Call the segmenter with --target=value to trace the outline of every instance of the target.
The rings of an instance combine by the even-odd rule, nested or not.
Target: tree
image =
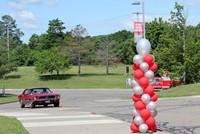
[[[76,47],[74,52],[77,53],[78,57],[77,62],[78,60],[78,76],[80,76],[81,72],[81,63],[82,65],[81,61],[82,55],[81,51],[81,47],[83,44],[84,37],[87,35],[87,30],[79,24],[79,25],[76,26],[72,31],[72,35],[74,39],[74,45],[78,46]]]
[[[12,52],[12,56],[13,60],[15,60],[17,65],[20,66],[27,65],[27,62],[30,55],[30,50],[27,45],[19,45],[21,46],[17,46]]]
[[[153,51],[156,48],[161,41],[160,40],[164,34],[165,35],[169,30],[168,28],[169,26],[169,22],[162,20],[162,18],[156,18],[151,22],[146,22],[145,24],[146,30],[147,28],[146,33],[146,38],[150,41],[152,49]]]
[[[53,48],[46,50],[41,51],[43,52],[38,53],[37,58],[36,65],[35,63],[36,70],[38,73],[43,74],[49,72],[52,76],[53,71],[57,71],[58,76],[60,71],[63,71],[69,68],[70,66],[68,57],[64,56],[61,52],[60,47],[51,47]]]
[[[183,74],[182,75],[184,84],[186,81],[186,75],[187,77],[186,70],[186,25],[187,15],[185,11],[184,12],[184,7],[180,5],[176,2],[175,4],[175,8],[173,8],[177,11],[171,11],[171,17],[170,21],[174,24],[175,24],[176,28],[176,30],[180,31],[181,35],[179,37],[181,42],[180,44],[176,44],[182,46],[181,53],[183,55],[179,57],[182,59],[182,70]]]
[[[100,43],[98,48],[99,48],[97,52],[96,64],[101,65],[105,65],[106,67],[106,75],[109,75],[109,66],[110,66],[119,62],[118,57],[117,59],[115,52],[114,54],[114,50],[113,52],[111,48],[114,44],[114,41],[111,41],[107,39],[109,38],[106,38],[102,39],[101,43]]]
[[[7,48],[6,50],[5,46],[3,46],[0,42],[0,76],[5,78],[5,75],[13,71],[16,71],[17,69],[17,67],[14,61],[11,60],[13,59],[8,60],[7,53]]]
[[[10,48],[11,49],[15,48],[17,45],[21,45],[22,43],[23,42],[19,39],[24,35],[23,31],[22,33],[18,27],[17,29],[17,25],[15,20],[9,15],[6,15],[2,16],[2,21],[0,21],[0,41],[1,41],[3,45],[7,46],[8,52]]]
[[[199,23],[196,27],[192,26],[188,26],[186,30],[187,31],[186,42],[186,53],[185,57],[186,57],[185,63],[186,69],[185,67],[186,73],[186,80],[185,78],[186,83],[195,83],[200,82],[200,62],[199,64],[200,58],[200,46],[199,48],[200,42],[199,40],[200,36],[200,25]]]
[[[39,36],[36,34],[34,34],[30,37],[28,45],[30,48],[31,49],[32,49],[36,48],[39,43]]]
[[[47,31],[48,44],[51,48],[51,46],[56,46],[63,45],[64,43],[65,33],[62,31],[66,29],[63,25],[64,25],[64,22],[63,22],[57,18],[58,19],[54,19],[50,21],[49,22],[49,27]]]

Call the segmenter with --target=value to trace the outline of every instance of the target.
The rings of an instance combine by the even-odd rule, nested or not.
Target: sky
[[[133,12],[142,12],[142,5],[132,5],[132,3],[137,1],[142,2],[139,0],[0,0],[0,16],[7,15],[11,15],[16,21],[17,27],[25,34],[22,38],[22,41],[27,44],[32,34],[36,34],[40,35],[47,32],[48,26],[49,21],[57,18],[63,22],[66,29],[65,31],[69,31],[75,27],[76,25],[80,24],[87,29],[88,35],[93,36],[109,34],[125,29],[133,32],[133,22],[137,20],[137,15]],[[188,13],[187,24],[190,25],[197,25],[200,21],[200,0],[143,0],[145,9],[145,21],[149,22],[161,16],[164,20],[168,20],[171,11],[174,11],[175,1],[184,6],[185,11]],[[139,21],[142,21],[142,15],[139,15]]]

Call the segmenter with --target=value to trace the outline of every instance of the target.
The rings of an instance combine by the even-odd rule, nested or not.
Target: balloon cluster
[[[134,86],[133,91],[132,99],[134,102],[134,108],[132,112],[133,116],[133,122],[132,122],[130,127],[131,131],[136,133],[138,132],[145,133],[149,131],[157,132],[157,127],[156,122],[154,117],[158,114],[157,113],[156,106],[157,108],[156,102],[158,98],[158,95],[154,92],[154,88],[153,85],[155,84],[154,77],[154,72],[157,71],[158,67],[156,63],[155,64],[155,59],[153,55],[149,54],[151,50],[151,45],[149,41],[145,39],[140,39],[137,44],[136,47],[138,54],[133,57],[133,63],[134,63],[132,67],[134,71],[133,75],[135,79],[132,80],[132,85]]]

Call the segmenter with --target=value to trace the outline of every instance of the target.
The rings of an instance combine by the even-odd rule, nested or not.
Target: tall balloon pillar
[[[149,54],[151,50],[151,46],[150,42],[146,39],[140,39],[137,44],[136,46],[137,54],[133,58],[133,63],[134,63],[132,67],[134,71],[133,76],[134,74],[134,79],[132,80],[133,90],[132,100],[134,101],[133,109],[132,112],[133,116],[133,120],[130,126],[130,128],[133,133],[137,133],[139,132],[144,133],[152,131],[155,132],[157,131],[157,127],[155,119],[155,117],[157,114],[156,106],[157,108],[156,102],[158,98],[158,95],[154,92],[154,88],[153,85],[155,84],[154,77],[154,72],[157,71],[158,67],[156,63],[153,55]]]

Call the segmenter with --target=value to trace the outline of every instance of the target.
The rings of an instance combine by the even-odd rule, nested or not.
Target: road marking
[[[123,123],[123,121],[114,119],[108,119],[106,120],[85,120],[69,121],[65,121],[49,122],[40,122],[26,123],[22,123],[24,126],[28,128],[33,127],[42,127],[57,126],[63,126],[78,125],[87,125],[102,124],[117,123]]]
[[[30,116],[46,116],[51,114],[41,113],[26,113],[20,112],[22,113],[18,112],[13,112],[9,113],[0,113],[0,115],[7,116],[21,117]]]
[[[0,113],[0,115],[9,116],[13,116],[15,117],[22,122],[23,126],[27,128],[47,127],[52,126],[63,126],[82,125],[86,125],[103,124],[122,123],[124,123],[124,121],[119,120],[102,115],[90,114],[69,115],[65,116],[58,116],[50,114],[42,113],[34,113],[16,112],[13,112],[9,113]],[[53,121],[51,120],[56,120],[54,119],[58,119],[57,121]],[[66,120],[69,119],[71,120]]]
[[[21,121],[28,120],[32,120],[47,119],[70,119],[85,118],[101,118],[106,116],[100,115],[73,115],[71,116],[51,116],[37,117],[18,117],[17,119]]]

